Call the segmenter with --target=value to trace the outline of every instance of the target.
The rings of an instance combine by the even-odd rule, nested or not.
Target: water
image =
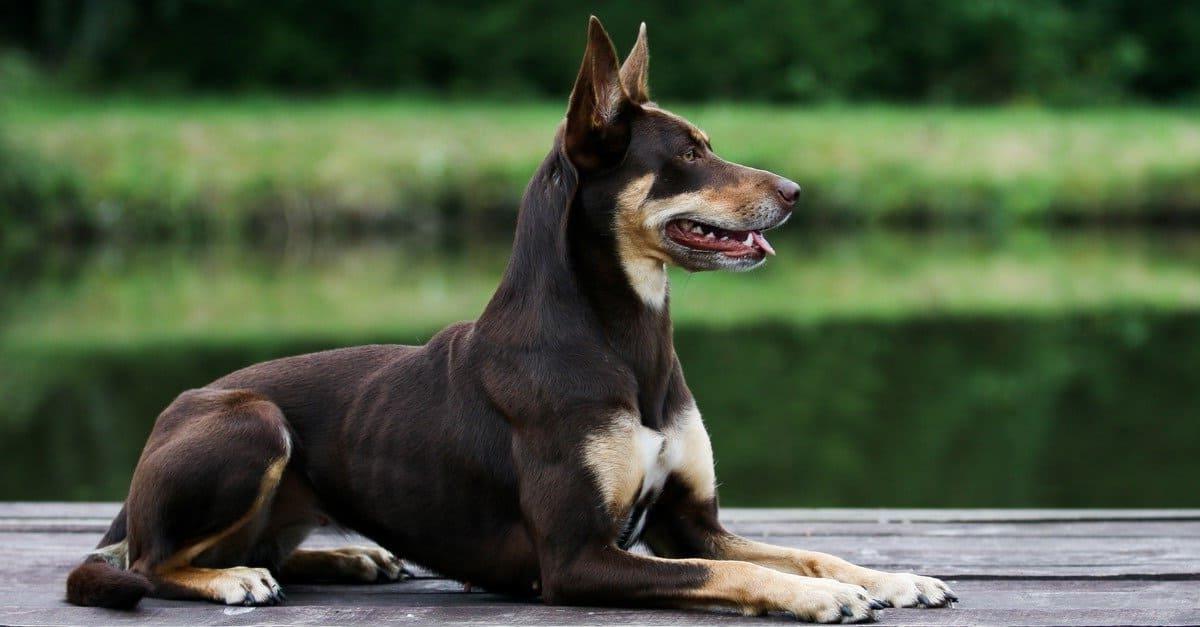
[[[753,275],[675,275],[673,297],[679,353],[713,439],[723,503],[742,505],[829,506],[1200,507],[1200,494],[1182,487],[1200,475],[1200,293],[1200,238],[1149,233],[1015,233],[1000,237],[954,234],[826,234],[787,237],[778,243],[781,257]],[[120,499],[154,416],[175,394],[254,361],[303,351],[376,341],[418,342],[449,321],[475,316],[493,287],[506,255],[504,245],[465,245],[452,250],[419,241],[380,241],[350,244],[295,243],[273,250],[242,246],[95,249],[44,254],[7,286],[0,352],[0,499]]]

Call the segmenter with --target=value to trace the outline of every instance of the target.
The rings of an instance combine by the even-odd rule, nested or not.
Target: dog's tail
[[[66,597],[68,602],[82,606],[95,606],[116,609],[133,609],[142,598],[153,591],[153,584],[143,575],[127,570],[128,554],[128,543],[126,537],[126,511],[122,508],[96,550],[87,556],[84,562],[71,571],[66,581]]]
[[[146,577],[133,572],[119,569],[102,558],[94,558],[90,556],[88,560],[71,571],[66,582],[67,601],[76,605],[128,610],[136,607],[140,600],[153,590],[153,585]]]

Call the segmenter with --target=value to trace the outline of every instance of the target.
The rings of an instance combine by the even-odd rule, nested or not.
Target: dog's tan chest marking
[[[699,500],[705,501],[714,497],[716,484],[713,453],[710,440],[699,411],[695,404],[691,404],[671,421],[670,439],[675,442],[680,455],[672,470]]]
[[[694,405],[676,415],[661,432],[641,424],[639,417],[631,412],[621,412],[607,426],[588,437],[584,451],[584,460],[599,487],[601,497],[614,519],[625,522],[623,537],[631,542],[640,534],[646,513],[670,476],[675,475],[703,499],[712,498],[715,488],[711,446],[697,410]]]

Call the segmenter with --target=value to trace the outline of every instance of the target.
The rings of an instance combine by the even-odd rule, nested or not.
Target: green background
[[[504,266],[520,192],[550,145],[580,59],[587,14],[598,13],[624,52],[642,20],[648,21],[654,96],[707,130],[721,156],[795,178],[805,189],[794,220],[770,238],[780,254],[753,274],[671,274],[678,351],[712,437],[724,503],[779,506],[1196,507],[1200,455],[1200,80],[1200,13],[1195,2],[866,0],[725,3],[609,2],[593,3],[102,1],[53,1],[0,6],[0,499],[120,499],[155,414],[179,392],[261,359],[357,343],[422,341],[451,321],[477,316]]]

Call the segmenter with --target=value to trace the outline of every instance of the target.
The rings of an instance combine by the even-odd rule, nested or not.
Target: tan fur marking
[[[771,209],[765,205],[764,198],[772,198],[759,187],[759,177],[748,176],[718,189],[706,189],[650,200],[648,196],[655,180],[655,174],[646,174],[629,183],[617,196],[615,228],[619,257],[632,288],[646,304],[659,310],[665,305],[669,285],[665,266],[673,261],[662,230],[669,221],[684,215],[717,226],[753,222]],[[709,144],[706,134],[681,118],[651,105],[645,105],[646,112],[670,119],[681,125],[699,141]],[[745,167],[745,172],[759,172]]]
[[[381,578],[392,580],[400,578],[402,571],[401,562],[391,553],[379,547],[362,546],[333,549],[297,549],[285,560],[280,569],[282,577],[286,580],[346,580],[366,582],[373,582]]]
[[[634,414],[626,412],[615,417],[610,424],[587,437],[584,446],[584,463],[592,473],[601,491],[602,498],[616,518],[633,504],[647,471],[647,460],[649,449],[654,449],[654,439],[657,438],[659,451],[652,451],[655,456],[661,450],[662,436],[642,426]]]
[[[809,578],[777,572],[751,563],[735,561],[715,562],[705,562],[711,574],[704,584],[687,595],[690,607],[707,607],[718,606],[731,607],[749,615],[759,615],[771,612],[788,612],[802,620],[826,622],[837,622],[841,617],[841,609],[844,605],[852,608],[857,618],[871,615],[863,589],[831,580]]]
[[[648,305],[656,309],[661,309],[666,300],[668,285],[668,277],[666,270],[665,263],[653,258],[644,258],[623,259],[622,264],[631,286],[641,299]]]
[[[633,245],[629,250],[629,254],[639,254],[669,262],[670,258],[663,249],[662,229],[671,220],[687,215],[700,221],[717,225],[725,223],[743,221],[755,212],[760,196],[755,189],[741,185],[716,189],[708,189],[649,200],[643,194],[636,205],[630,201],[636,194],[622,195],[618,203],[618,233]],[[636,180],[626,192],[638,185]]]
[[[755,563],[782,572],[812,577],[820,577],[841,579],[833,574],[845,574],[846,568],[860,568],[831,555],[775,546],[750,540],[736,536],[727,536],[718,540],[716,548],[723,559],[740,560]]]
[[[160,573],[157,578],[161,584],[166,584],[172,596],[200,598],[232,605],[249,604],[263,604],[277,599],[281,588],[266,568],[237,567],[222,569],[200,568],[185,566]]]
[[[757,615],[785,609],[786,605],[784,600],[789,592],[787,578],[749,563],[729,561],[711,569],[711,575],[706,583],[694,592],[694,597],[706,604],[720,603],[729,605],[747,615]]]
[[[667,435],[669,441],[668,448],[680,450],[678,457],[672,465],[674,474],[687,485],[698,499],[706,501],[714,497],[716,483],[713,453],[710,439],[705,428],[698,408],[693,404],[673,420]]]
[[[898,607],[906,607],[916,604],[920,594],[940,604],[950,591],[944,583],[936,579],[907,573],[889,573],[858,566],[838,557],[818,552],[779,547],[730,535],[717,540],[714,547],[720,559],[747,561],[780,572],[809,577],[828,579],[863,587],[872,597],[887,601]]]
[[[654,181],[654,174],[648,174],[631,182],[617,197],[616,231],[618,254],[631,286],[645,304],[660,310],[666,300],[668,289],[666,266],[672,259],[663,242],[663,229],[667,222],[685,214],[702,221],[719,224],[746,219],[744,213],[753,211],[758,195],[753,189],[736,187],[680,194],[666,198],[646,200]]]
[[[618,196],[617,202],[616,233],[619,257],[632,288],[646,304],[658,310],[665,304],[667,290],[667,277],[665,265],[671,258],[662,250],[662,245],[658,235],[646,227],[642,209],[655,178],[653,174],[648,174],[631,182]]]
[[[711,445],[698,411],[694,405],[674,419],[668,428],[661,432],[643,426],[635,413],[623,413],[602,429],[590,435],[585,441],[584,456],[585,463],[596,479],[603,499],[615,517],[619,518],[644,493],[662,484],[668,475],[677,477],[690,487],[695,495],[705,500],[715,495],[715,478]]]

